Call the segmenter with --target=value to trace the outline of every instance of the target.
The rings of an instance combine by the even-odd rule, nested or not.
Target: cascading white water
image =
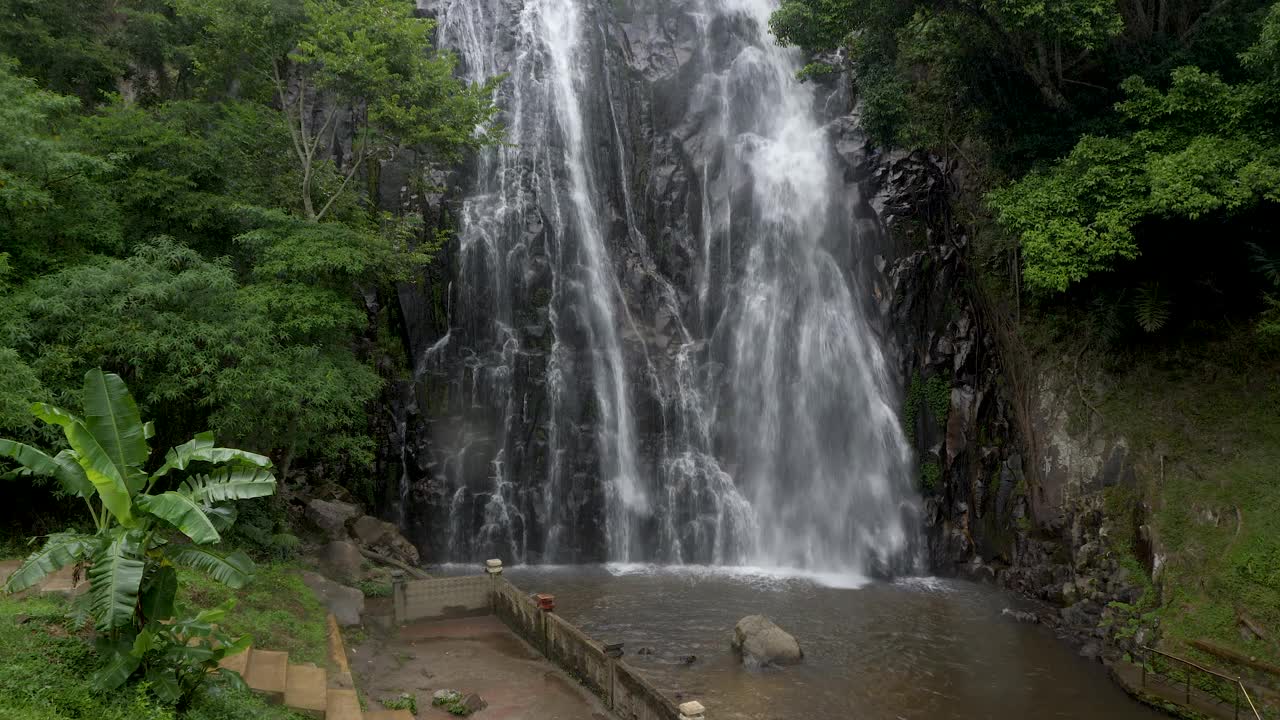
[[[856,265],[866,260],[826,130],[817,119],[814,89],[798,81],[799,53],[776,46],[766,25],[774,0],[648,0],[638,5],[692,18],[694,58],[681,58],[683,95],[668,90],[655,113],[682,118],[670,132],[687,151],[687,215],[696,269],[682,288],[653,268],[660,244],[651,223],[653,148],[635,148],[629,73],[610,72],[613,6],[606,0],[430,0],[440,20],[440,44],[458,50],[470,81],[507,73],[498,95],[510,143],[482,152],[459,217],[459,279],[471,406],[491,408],[496,419],[488,437],[453,441],[458,453],[448,476],[450,560],[494,551],[520,561],[532,545],[544,561],[582,557],[569,548],[601,524],[607,559],[817,568],[858,573],[912,568],[914,502],[909,452],[892,405],[891,379],[868,317]],[[528,310],[540,284],[546,288],[547,348],[529,348]],[[530,366],[545,399],[529,409]],[[539,441],[547,448],[542,463],[527,461]],[[482,445],[487,463],[468,462]],[[595,492],[602,494],[602,508],[590,510]]]
[[[442,32],[446,43],[453,42],[467,59],[470,79],[476,82],[509,72],[511,92],[506,114],[510,145],[485,152],[480,166],[481,189],[465,201],[460,235],[465,277],[471,275],[464,263],[480,254],[498,274],[488,277],[496,294],[497,323],[510,313],[510,290],[500,284],[516,281],[504,260],[529,248],[509,246],[512,238],[522,237],[511,225],[526,221],[530,209],[538,205],[549,224],[548,243],[555,242],[550,324],[556,336],[547,373],[554,412],[564,405],[562,396],[568,392],[563,366],[572,361],[559,341],[559,308],[569,307],[586,335],[600,466],[606,496],[608,544],[625,560],[633,544],[631,516],[648,513],[648,497],[637,476],[636,432],[627,391],[626,372],[619,332],[618,290],[605,242],[580,95],[588,85],[588,72],[594,69],[583,48],[583,20],[577,0],[529,0],[518,10],[515,66],[501,67],[492,50],[500,45],[498,16],[506,9],[501,4],[465,0],[445,8]],[[561,473],[553,456],[543,511],[552,537],[561,532],[555,504]],[[500,502],[501,492],[494,492],[488,503]],[[552,437],[552,454],[559,452]]]
[[[755,39],[740,50],[724,74],[711,80],[726,117],[729,183],[750,187],[749,218],[729,227],[712,227],[703,231],[746,235],[746,257],[741,277],[729,291],[717,333],[727,348],[730,441],[738,469],[736,483],[757,511],[758,533],[744,554],[754,564],[863,570],[890,566],[906,549],[910,540],[902,505],[912,494],[908,481],[909,451],[895,412],[888,403],[890,380],[877,340],[849,286],[858,284],[838,264],[832,252],[849,236],[847,199],[840,195],[826,132],[815,120],[813,88],[795,79],[801,60],[797,52],[776,46],[766,26],[776,3],[765,0],[703,0],[710,14],[742,16],[755,31]]]

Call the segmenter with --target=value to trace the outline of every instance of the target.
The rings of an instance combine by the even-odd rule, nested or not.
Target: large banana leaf
[[[13,441],[0,439],[0,457],[8,457],[16,461],[35,474],[51,476],[57,479],[66,493],[79,497],[92,497],[94,488],[70,451],[62,451],[57,456],[51,457],[34,447]]]
[[[174,605],[178,584],[176,569],[170,565],[165,565],[157,569],[146,578],[141,588],[140,609],[146,621],[160,620],[168,620],[174,616]]]
[[[45,545],[27,557],[22,566],[9,577],[4,587],[7,592],[16,593],[34,586],[48,575],[68,565],[75,563],[91,554],[100,544],[100,540],[96,536],[73,533],[56,533],[48,536]]]
[[[106,656],[107,663],[90,677],[91,683],[96,689],[109,691],[116,689],[125,683],[141,664],[142,656],[133,654],[133,640],[122,640],[106,652],[101,654]]]
[[[49,424],[59,425],[65,429],[72,424],[81,422],[80,418],[62,408],[44,403],[33,403],[30,407],[31,412],[39,419]]]
[[[248,499],[272,495],[276,489],[276,481],[271,472],[258,468],[249,468],[230,466],[220,468],[209,474],[197,476],[184,482],[180,490],[197,502],[206,503]]]
[[[140,508],[164,520],[180,530],[197,544],[215,543],[221,539],[219,534],[199,504],[187,495],[179,492],[171,491],[156,495],[138,495],[137,503]]]
[[[104,505],[120,524],[131,528],[133,524],[131,494],[126,484],[124,477],[92,433],[81,422],[77,421],[64,426],[67,438],[76,454],[76,459],[95,488]]]
[[[233,589],[240,589],[252,581],[255,571],[254,563],[240,550],[225,555],[206,547],[187,544],[182,545],[171,544],[164,547],[163,552],[173,564],[198,570],[207,574],[215,580]]]
[[[124,382],[118,375],[103,373],[101,369],[92,369],[84,377],[83,403],[85,415],[84,423],[116,467],[122,476],[128,477],[130,468],[140,467],[145,463],[149,455],[144,428],[138,409]]]
[[[185,470],[191,462],[206,462],[216,464],[229,462],[263,468],[271,468],[271,460],[265,456],[236,449],[214,447],[214,433],[205,431],[196,435],[190,440],[169,450],[166,454],[166,461],[153,475],[160,478],[173,470]]]
[[[116,536],[97,556],[94,564],[89,571],[90,591],[92,598],[92,609],[98,631],[107,632],[130,624],[134,616],[146,564],[140,557],[138,545],[131,537],[129,532],[119,531]]]
[[[153,475],[157,477],[162,477],[172,470],[184,470],[192,460],[195,453],[213,447],[215,440],[213,432],[206,431],[197,434],[190,440],[169,450],[166,454],[166,461]]]
[[[173,664],[165,663],[148,667],[145,677],[148,687],[161,700],[168,703],[175,703],[181,698],[181,687],[178,680],[178,672]]]

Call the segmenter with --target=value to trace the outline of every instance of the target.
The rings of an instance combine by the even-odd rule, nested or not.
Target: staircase
[[[345,649],[335,618],[329,615],[329,658],[336,672],[331,673],[310,663],[289,663],[289,653],[253,648],[223,659],[219,666],[239,673],[250,688],[273,704],[281,704],[317,720],[415,720],[407,710],[373,710],[362,712],[347,662]]]

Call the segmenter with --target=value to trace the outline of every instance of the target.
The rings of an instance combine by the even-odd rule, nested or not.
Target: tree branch
[[[334,191],[325,204],[317,214],[314,219],[318,221],[324,216],[332,205],[341,194],[364,161],[373,156],[374,152],[362,151],[345,175],[338,189]]]

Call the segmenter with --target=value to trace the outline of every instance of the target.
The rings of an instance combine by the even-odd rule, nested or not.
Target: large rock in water
[[[742,618],[735,627],[732,643],[733,650],[741,655],[743,663],[753,666],[798,664],[803,660],[803,652],[795,638],[762,615],[753,615]]]

